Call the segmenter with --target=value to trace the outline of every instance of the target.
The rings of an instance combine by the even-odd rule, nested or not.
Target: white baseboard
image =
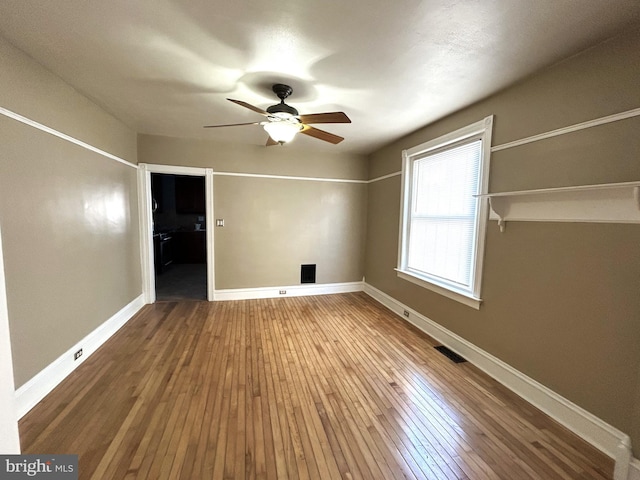
[[[536,381],[520,372],[504,362],[374,287],[365,282],[364,292],[418,328],[465,358],[483,371],[567,428],[615,460],[616,464],[613,480],[640,480],[640,467],[637,460],[631,460],[631,445],[629,436],[615,428]],[[410,312],[408,318],[403,315],[404,311]]]
[[[364,285],[362,281],[358,282],[335,283],[329,284],[307,284],[290,286],[272,287],[245,288],[239,289],[230,289],[214,290],[214,301],[257,299],[298,296],[307,296],[354,292],[363,291]],[[280,291],[287,292],[281,295]]]
[[[23,385],[16,392],[16,401],[18,412],[18,418],[21,418],[39,402],[104,343],[145,305],[144,296],[140,295],[89,334]],[[82,348],[83,354],[78,360],[74,360],[74,353]]]

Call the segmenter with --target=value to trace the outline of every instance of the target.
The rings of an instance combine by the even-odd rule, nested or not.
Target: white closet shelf
[[[475,197],[489,199],[491,210],[490,218],[498,221],[500,231],[504,231],[506,221],[582,222],[609,223],[640,223],[640,181],[628,182],[551,188],[482,194]]]

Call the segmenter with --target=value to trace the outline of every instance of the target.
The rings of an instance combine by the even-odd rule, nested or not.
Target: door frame
[[[0,228],[0,429],[3,433],[0,443],[0,454],[20,454],[20,448],[17,407],[16,399],[12,357],[6,289],[1,227]]]
[[[214,233],[213,170],[209,168],[188,167],[139,163],[138,168],[138,197],[139,209],[142,283],[144,299],[147,304],[155,303],[156,299],[154,255],[152,198],[151,183],[151,173],[176,175],[200,176],[205,178],[205,208],[207,275],[207,301],[213,301],[215,289],[214,248]]]

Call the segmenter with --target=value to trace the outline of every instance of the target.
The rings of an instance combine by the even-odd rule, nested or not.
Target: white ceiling
[[[267,134],[258,126],[203,129],[203,125],[261,121],[264,117],[225,100],[232,97],[265,108],[279,101],[270,90],[272,83],[288,83],[295,90],[287,102],[303,113],[345,111],[353,124],[318,126],[347,139],[336,146],[299,134],[294,143],[306,148],[323,148],[343,152],[366,153],[493,93],[534,72],[612,36],[640,20],[639,0],[311,0],[62,0],[0,0],[0,34],[138,132],[163,135],[204,138],[263,145]]]

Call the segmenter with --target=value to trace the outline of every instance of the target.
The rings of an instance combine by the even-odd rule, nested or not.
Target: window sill
[[[482,299],[444,287],[428,281],[408,272],[397,269],[395,269],[398,277],[437,293],[451,299],[464,304],[479,311]]]

